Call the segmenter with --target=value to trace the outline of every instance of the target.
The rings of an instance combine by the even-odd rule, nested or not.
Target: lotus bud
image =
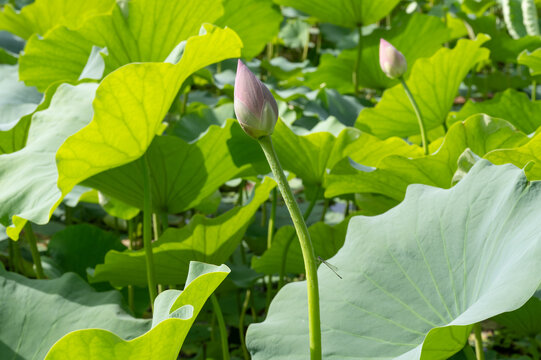
[[[381,70],[390,78],[393,79],[402,77],[405,73],[407,69],[407,63],[405,58],[403,54],[399,51],[391,44],[384,39],[380,39],[379,58]]]
[[[272,134],[278,117],[278,109],[276,101],[270,92],[262,82],[239,60],[236,75],[234,93],[234,111],[241,126],[246,133],[255,139]]]

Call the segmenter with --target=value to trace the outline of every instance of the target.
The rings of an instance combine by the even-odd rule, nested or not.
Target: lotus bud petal
[[[239,60],[236,74],[234,94],[234,107],[235,113],[240,124],[244,131],[253,138],[258,138],[272,134],[278,117],[278,109],[276,101],[270,92],[262,82]]]
[[[402,77],[405,73],[407,69],[407,63],[405,58],[403,54],[399,51],[391,44],[384,39],[380,39],[379,58],[381,70],[390,78],[393,79]]]

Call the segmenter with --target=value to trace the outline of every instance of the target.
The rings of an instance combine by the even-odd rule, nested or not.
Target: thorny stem
[[[31,222],[27,221],[24,227],[26,238],[29,244],[32,256],[33,261],[36,269],[36,275],[38,279],[44,279],[46,278],[43,271],[40,255],[37,246],[37,242],[36,237],[31,226]]]
[[[317,265],[314,250],[306,224],[283,171],[273,147],[271,137],[269,136],[262,136],[258,140],[261,146],[276,180],[295,227],[300,244],[304,261],[307,284],[308,304],[309,333],[310,345],[310,356],[311,360],[322,360],[319,294],[317,272]]]
[[[424,123],[421,114],[420,110],[415,100],[402,76],[399,79],[411,103],[417,118],[419,127],[420,129],[420,133],[422,141],[422,145],[425,155],[429,155],[427,137]]]

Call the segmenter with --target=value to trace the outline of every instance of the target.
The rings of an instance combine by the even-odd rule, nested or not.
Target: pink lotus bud
[[[234,94],[234,108],[238,121],[245,132],[255,139],[272,134],[278,117],[278,109],[276,101],[270,92],[243,63],[239,60],[236,74]]]
[[[405,58],[403,54],[399,51],[391,44],[384,39],[380,39],[379,58],[381,70],[391,79],[399,78],[404,75],[407,69],[407,63]]]

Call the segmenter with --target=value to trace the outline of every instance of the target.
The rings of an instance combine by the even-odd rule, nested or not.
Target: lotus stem
[[[427,137],[424,123],[421,114],[420,110],[409,88],[403,78],[404,77],[400,77],[399,79],[411,103],[417,118],[421,137],[423,150],[425,155],[429,154]]]
[[[479,323],[475,323],[473,327],[474,334],[475,338],[475,351],[477,360],[484,360],[485,358],[483,348],[483,342],[482,338],[481,327]]]
[[[24,227],[26,238],[29,244],[33,261],[36,269],[36,277],[39,279],[46,279],[45,275],[43,271],[40,255],[37,246],[37,242],[36,237],[32,228],[31,224],[28,220]]]
[[[245,298],[242,307],[239,318],[239,333],[243,355],[245,360],[250,360],[250,359],[249,353],[246,347],[246,344],[244,330],[244,324],[245,316],[250,301],[251,291],[249,288],[246,292]]]
[[[144,188],[143,190],[144,194],[143,219],[143,245],[146,259],[147,281],[149,292],[151,306],[154,310],[154,301],[157,295],[156,281],[152,247],[152,204],[151,191],[150,170],[148,164],[147,156],[144,154],[142,161],[143,170]]]
[[[357,27],[358,35],[359,37],[357,47],[357,52],[354,65],[353,74],[352,73],[353,79],[352,77],[354,87],[354,91],[355,95],[359,95],[359,90],[358,71],[360,64],[361,57],[362,53],[362,46],[361,42],[362,36],[362,26],[359,24]]]
[[[229,351],[228,338],[227,331],[224,318],[221,309],[220,305],[214,292],[211,296],[211,300],[213,308],[218,324],[220,334],[222,350],[222,359],[226,360],[230,360]]]
[[[270,135],[257,138],[264,152],[267,160],[276,180],[295,227],[300,244],[304,261],[307,284],[308,306],[309,331],[310,347],[310,356],[311,360],[322,360],[321,333],[319,295],[317,272],[317,265],[314,250],[306,224],[286,178],[274,149]]]

